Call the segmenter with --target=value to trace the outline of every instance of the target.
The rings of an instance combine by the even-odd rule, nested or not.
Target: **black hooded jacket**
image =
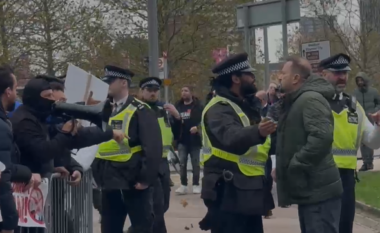
[[[6,114],[2,106],[0,104],[0,141],[1,139],[0,148],[0,160],[7,168],[2,172],[0,180],[0,199],[1,213],[3,217],[2,230],[13,230],[17,228],[18,222],[18,216],[12,190],[11,182],[24,183],[28,183],[30,180],[32,175],[30,170],[25,166],[19,165],[19,156],[20,154],[16,144],[14,143],[13,139],[12,130],[12,126],[6,115]]]
[[[48,81],[41,79],[31,79],[25,87],[23,95],[23,105],[18,108],[13,114],[11,120],[13,127],[14,137],[15,141],[19,147],[21,154],[21,164],[28,166],[32,171],[34,173],[39,173],[43,176],[52,173],[54,168],[54,159],[56,155],[61,155],[61,152],[66,150],[66,148],[71,148],[72,138],[72,134],[58,133],[50,139],[47,125],[45,123],[47,117],[50,113],[52,105],[54,101],[42,98],[41,93],[42,91],[51,89]]]
[[[195,97],[193,97],[193,102],[189,105],[185,105],[182,99],[178,101],[175,105],[176,108],[180,114],[182,119],[180,120],[174,120],[173,123],[172,128],[174,136],[174,140],[178,143],[188,146],[202,147],[201,135],[201,132],[193,134],[190,133],[190,129],[195,126],[195,127],[199,127],[201,122],[203,107],[199,100]],[[185,115],[188,113],[190,115]]]

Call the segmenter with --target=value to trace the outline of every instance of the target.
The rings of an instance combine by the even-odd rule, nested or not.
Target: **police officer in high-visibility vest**
[[[170,173],[169,164],[167,158],[170,148],[172,147],[173,137],[170,121],[173,118],[180,120],[180,115],[174,106],[170,104],[164,104],[158,101],[162,81],[156,77],[148,77],[141,80],[139,84],[140,90],[140,95],[142,99],[156,114],[161,131],[162,138],[163,152],[158,176],[154,186],[153,201],[153,206],[155,217],[154,222],[153,233],[166,233],[167,231],[164,217],[164,213],[168,210],[170,199]],[[135,233],[131,227],[128,232]],[[171,115],[170,117],[167,113]]]
[[[262,104],[255,96],[256,91],[254,70],[248,62],[246,53],[230,56],[215,66],[212,71],[217,76],[213,82],[216,95],[211,99],[204,109],[201,122],[203,146],[202,150],[201,161],[204,167],[204,174],[201,197],[208,209],[207,214],[199,224],[202,230],[210,230],[214,233],[244,233],[248,232],[255,233],[263,233],[262,217],[264,213],[264,198],[265,166],[271,145],[269,135],[276,130],[276,123],[269,121],[261,121],[260,109]]]
[[[334,140],[332,148],[334,159],[339,169],[344,190],[342,198],[342,204],[339,231],[341,233],[352,233],[355,214],[355,191],[357,160],[357,152],[362,143],[372,149],[378,149],[380,146],[380,130],[377,124],[373,126],[367,117],[362,107],[355,99],[344,92],[346,85],[349,71],[351,70],[349,66],[351,58],[348,55],[340,53],[321,61],[319,65],[321,75],[335,87],[336,93],[333,99],[328,100],[330,104],[334,118]],[[379,115],[379,111],[371,116],[376,123],[380,122]]]
[[[138,233],[152,233],[154,215],[152,201],[153,185],[157,179],[160,163],[162,159],[162,142],[161,131],[156,116],[149,106],[129,95],[128,91],[132,78],[134,74],[128,70],[113,66],[105,66],[105,76],[102,80],[109,84],[109,95],[113,97],[114,110],[109,120],[109,124],[115,129],[123,130],[126,136],[122,143],[118,143],[113,140],[100,144],[93,166],[93,173],[95,181],[102,191],[101,225],[102,233],[122,233],[125,221],[128,214],[133,228]]]

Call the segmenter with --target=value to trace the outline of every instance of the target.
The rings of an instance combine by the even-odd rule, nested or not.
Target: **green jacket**
[[[276,169],[278,196],[279,205],[302,204],[310,204],[317,203],[332,198],[340,196],[343,191],[339,172],[332,155],[331,150],[333,139],[334,120],[332,114],[327,98],[333,98],[335,91],[332,85],[318,76],[313,75],[308,78],[300,89],[292,93],[287,94],[283,102],[282,112],[279,121],[277,134],[276,159]]]

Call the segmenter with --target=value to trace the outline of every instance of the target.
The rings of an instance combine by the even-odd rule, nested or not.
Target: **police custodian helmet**
[[[248,54],[246,53],[242,53],[238,54],[229,56],[213,67],[212,72],[218,77],[223,76],[231,74],[235,72],[250,73],[252,73],[256,71],[250,64],[248,60]]]
[[[351,69],[349,66],[351,61],[350,57],[347,55],[343,53],[339,53],[339,54],[334,55],[319,62],[319,69],[322,70],[326,70],[334,72],[346,71],[350,71]]]
[[[104,76],[101,80],[109,84],[113,82],[116,79],[124,79],[128,80],[128,83],[131,83],[131,80],[134,75],[134,74],[132,71],[115,66],[110,65],[106,65],[108,66],[105,66],[104,71],[105,72]]]

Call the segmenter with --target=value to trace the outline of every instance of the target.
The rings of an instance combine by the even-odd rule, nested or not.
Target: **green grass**
[[[360,172],[359,175],[360,182],[356,184],[356,200],[357,200],[366,204],[374,207],[380,209],[380,171],[375,171],[377,172]]]

